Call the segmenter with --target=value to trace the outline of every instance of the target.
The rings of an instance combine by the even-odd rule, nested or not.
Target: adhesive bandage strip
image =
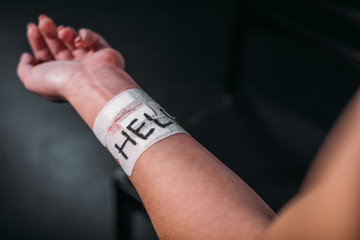
[[[155,143],[165,138],[178,133],[187,133],[166,111],[141,89],[131,89],[123,92],[116,96],[105,105],[98,115],[94,122],[93,131],[99,140],[110,152],[118,161],[125,173],[130,176],[136,161],[145,150]]]

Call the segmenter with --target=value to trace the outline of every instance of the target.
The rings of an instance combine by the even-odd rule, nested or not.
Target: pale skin
[[[345,114],[344,120],[340,121],[319,155],[313,169],[310,173],[304,189],[281,213],[279,218],[254,191],[234,173],[189,135],[177,134],[160,141],[149,148],[142,154],[135,165],[130,179],[140,196],[160,239],[318,239],[311,236],[320,236],[324,239],[336,239],[327,236],[350,236],[342,239],[357,239],[359,232],[355,226],[359,226],[359,208],[356,203],[360,200],[359,186],[360,138],[360,93],[356,93],[357,98]],[[88,29],[81,29],[77,31],[70,27],[58,26],[47,16],[39,15],[38,24],[29,23],[27,27],[27,35],[33,54],[25,53],[21,56],[18,67],[18,75],[27,89],[50,100],[67,100],[76,110],[91,129],[95,118],[103,106],[116,95],[130,88],[140,88],[125,70],[125,61],[121,54],[115,50],[98,34]],[[327,147],[335,139],[340,137],[343,144]],[[335,210],[329,219],[327,214],[330,208]],[[346,160],[338,161],[339,154]],[[327,156],[329,151],[334,151],[331,156]],[[332,224],[341,224],[335,229]],[[343,221],[352,223],[344,226]],[[335,201],[327,201],[328,197]],[[353,135],[353,130],[359,134]],[[330,191],[336,189],[336,194]],[[325,199],[328,204],[322,204]],[[343,204],[348,204],[344,209]]]

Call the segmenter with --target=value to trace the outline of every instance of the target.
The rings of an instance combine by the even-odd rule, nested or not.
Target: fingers
[[[53,57],[51,53],[48,48],[48,47],[36,25],[33,23],[29,23],[27,26],[27,37],[31,48],[34,54],[35,58],[39,60],[41,62],[53,60]]]
[[[108,43],[98,34],[88,29],[83,28],[79,30],[79,34],[78,35],[75,39],[75,46],[79,48],[88,48],[94,51],[97,51],[104,48],[108,48],[110,47]]]
[[[26,78],[29,74],[28,74],[31,69],[35,66],[36,62],[36,60],[31,54],[27,53],[23,53],[21,56],[17,69],[17,73],[22,82],[25,84]]]
[[[65,60],[72,59],[73,57],[71,53],[67,47],[63,42],[63,41],[58,38],[58,35],[56,26],[52,20],[53,19],[51,19],[44,15],[40,15],[39,20],[38,27],[48,47],[48,48],[52,55],[54,59],[61,60]]]
[[[89,50],[96,51],[101,49],[110,47],[108,43],[98,34],[88,29],[83,28],[78,31],[78,34],[72,27],[58,26],[57,28],[52,19],[43,14],[38,17],[39,22],[37,27],[34,23],[28,23],[27,34],[29,42],[34,54],[35,58],[39,60],[39,62],[44,62],[54,60],[62,60],[81,59],[89,53]]]
[[[74,40],[77,34],[75,30],[71,27],[65,27],[61,25],[57,27],[57,37],[61,40],[62,40],[65,45],[66,45],[69,50],[73,50],[75,49]]]
[[[58,34],[57,34],[59,39],[63,41],[66,46],[71,52],[74,58],[77,59],[81,58],[85,56],[88,50],[76,47],[74,41],[75,37],[78,35],[76,31],[71,27],[69,27],[59,26],[57,29]]]

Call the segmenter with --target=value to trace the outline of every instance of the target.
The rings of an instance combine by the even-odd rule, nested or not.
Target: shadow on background
[[[142,87],[171,113],[177,116],[179,121],[192,135],[249,184],[274,210],[278,210],[295,194],[312,159],[330,127],[359,84],[359,5],[354,1],[237,1],[233,0],[189,1],[118,1],[117,6],[104,2],[93,5],[69,2],[51,2],[0,5],[1,48],[0,64],[0,133],[0,239],[115,239],[118,224],[115,220],[122,214],[116,210],[120,204],[112,179],[118,166],[71,107],[67,104],[54,104],[26,91],[16,76],[16,64],[21,53],[29,50],[25,34],[27,21],[36,21],[38,14],[44,13],[52,17],[57,24],[91,28],[104,36],[112,46],[122,52],[127,62],[127,70]],[[132,235],[134,239],[146,239],[149,228],[146,221],[135,213]]]

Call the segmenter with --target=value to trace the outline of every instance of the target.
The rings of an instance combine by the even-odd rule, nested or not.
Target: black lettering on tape
[[[128,141],[129,141],[134,145],[138,144],[124,131],[122,131],[122,136],[123,134],[126,138],[126,139],[121,146],[120,148],[117,144],[115,144],[115,148],[117,148],[120,154],[121,154],[127,161],[128,157],[124,152],[124,150],[123,152],[125,146]]]
[[[170,125],[174,123],[175,122],[170,121],[166,123],[162,123],[158,121],[158,120],[151,117],[146,113],[144,113],[144,116],[150,121],[152,121],[159,126],[163,128],[165,128]]]
[[[144,123],[142,123],[137,129],[133,129],[132,126],[134,123],[138,121],[138,120],[136,117],[127,127],[127,129],[142,139],[147,140],[149,136],[153,133],[155,129],[153,128],[150,129],[145,135],[141,133],[140,132],[141,128],[146,124]]]
[[[162,108],[160,108],[160,111],[169,118],[173,120],[174,122],[175,120],[176,119],[169,114]]]

